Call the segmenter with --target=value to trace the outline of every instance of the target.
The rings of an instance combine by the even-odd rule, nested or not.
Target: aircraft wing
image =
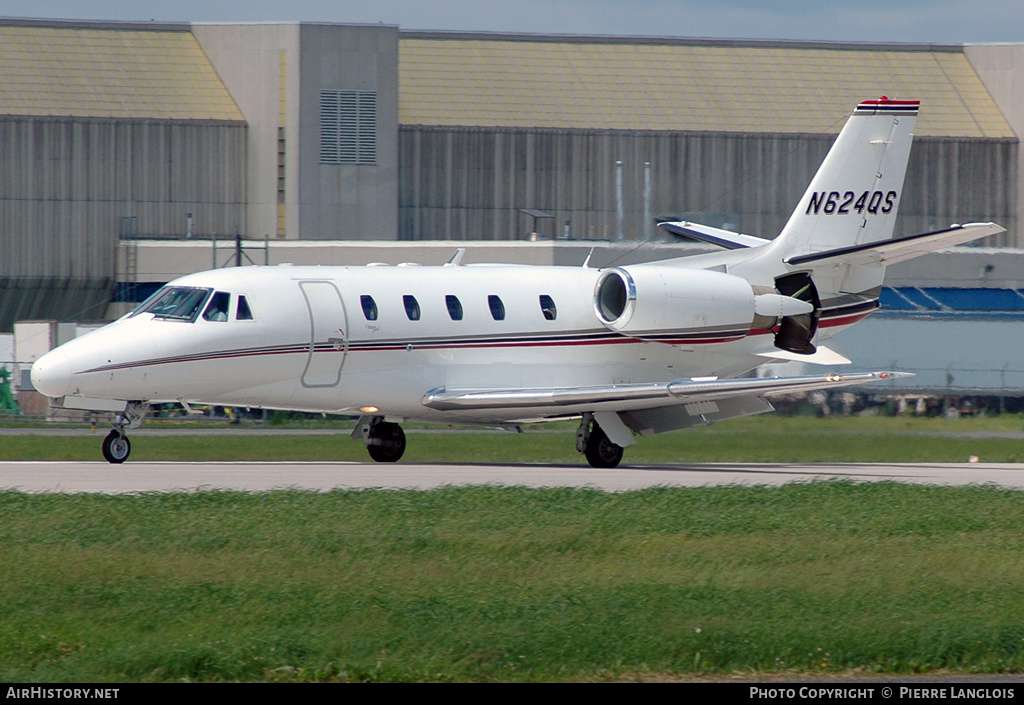
[[[659,227],[675,235],[694,239],[723,247],[729,249],[737,249],[748,248],[768,244],[770,240],[748,235],[740,234],[696,223],[681,221],[679,222],[664,222],[658,223]]]
[[[664,383],[649,383],[563,388],[478,390],[448,390],[443,387],[428,391],[421,400],[424,406],[437,410],[505,410],[524,409],[549,411],[553,414],[567,414],[602,411],[627,411],[740,397],[762,396],[844,386],[913,375],[901,372],[868,372],[862,373],[786,377],[721,379],[709,378],[683,378]]]
[[[785,260],[786,264],[794,266],[809,264],[864,265],[886,266],[912,259],[936,250],[961,244],[1006,231],[1003,227],[990,222],[956,225],[944,230],[921,234],[790,257]]]

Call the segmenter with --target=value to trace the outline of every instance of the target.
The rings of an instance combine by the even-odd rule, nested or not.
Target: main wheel
[[[623,448],[609,440],[604,431],[595,424],[586,445],[585,455],[590,465],[596,468],[613,468],[619,464],[623,456]]]
[[[405,434],[397,423],[381,422],[375,425],[371,437],[371,444],[366,447],[372,459],[377,462],[397,462],[402,456],[406,446]]]
[[[114,429],[105,438],[102,445],[102,452],[104,457],[108,462],[118,464],[122,463],[130,456],[131,446],[129,439]]]

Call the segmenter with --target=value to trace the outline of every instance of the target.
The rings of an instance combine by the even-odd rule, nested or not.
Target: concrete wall
[[[310,240],[397,240],[398,166],[398,27],[302,24],[301,29],[301,66],[299,184],[299,237]],[[320,94],[321,90],[364,90],[377,92],[377,158],[375,164],[320,164]]]
[[[262,241],[246,241],[246,254],[254,264],[281,264],[362,265],[377,261],[392,265],[407,262],[428,265],[444,264],[460,247],[467,250],[462,263],[501,263],[579,266],[590,256],[590,266],[599,267],[665,259],[719,250],[713,246],[697,243],[624,243],[593,241],[479,241],[363,242],[293,241],[269,242],[269,251],[265,256]],[[1024,289],[1024,250],[974,247],[958,247],[939,251],[886,268],[886,286]],[[138,277],[140,282],[163,283],[184,275],[213,268],[213,249],[209,241],[142,241],[137,243]],[[217,267],[232,263],[233,243],[223,240],[217,250]]]
[[[887,370],[912,372],[916,376],[861,386],[857,392],[886,394],[892,391],[1020,396],[1024,391],[1024,363],[1020,356],[1019,320],[914,318],[906,317],[872,317],[836,335],[834,345],[855,362],[851,370]],[[821,367],[805,365],[804,374],[820,373]]]
[[[193,32],[245,116],[249,126],[248,235],[295,239],[395,239],[397,235],[397,123],[398,27],[291,23],[287,24],[193,24]],[[373,90],[377,92],[377,163],[373,165],[320,165],[320,90]]]
[[[586,242],[453,242],[441,241],[411,243],[407,242],[289,241],[269,242],[269,253],[265,255],[262,241],[245,241],[245,253],[255,264],[334,265],[364,265],[369,263],[439,265],[449,260],[461,246],[467,250],[461,263],[501,263],[580,266],[592,252],[590,265],[596,267],[606,266],[610,263],[624,264],[683,256],[717,249],[709,245],[651,243],[639,249],[632,243]],[[163,283],[184,275],[213,268],[213,249],[209,241],[142,241],[138,243],[138,281]],[[221,242],[217,251],[218,267],[232,263],[233,243]]]
[[[299,48],[299,25],[295,23],[274,24],[192,24],[192,32],[248,122],[247,145],[247,227],[245,234],[260,236],[268,234],[272,237],[298,237],[298,160],[290,157],[299,138],[299,112],[298,87],[300,79]],[[285,222],[280,225],[278,204],[279,127],[284,128],[284,146]]]

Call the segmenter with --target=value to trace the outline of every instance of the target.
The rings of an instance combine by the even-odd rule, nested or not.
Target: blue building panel
[[[1024,291],[1013,289],[930,287],[884,287],[880,295],[881,313],[882,317],[897,316],[918,317],[922,316],[980,318],[1024,318]]]

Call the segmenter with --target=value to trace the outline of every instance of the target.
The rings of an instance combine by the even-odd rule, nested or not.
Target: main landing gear
[[[142,423],[149,408],[148,402],[128,402],[123,412],[115,417],[114,428],[105,438],[102,444],[102,455],[110,463],[119,464],[125,462],[131,453],[131,444],[125,432],[125,428],[138,428]]]
[[[397,462],[402,456],[406,447],[405,435],[399,424],[384,421],[383,417],[364,417],[359,420],[352,434],[354,438],[361,438],[365,445],[371,458],[377,462]]]
[[[610,440],[594,419],[592,413],[585,413],[576,434],[576,449],[585,455],[590,465],[596,468],[614,468],[621,462],[623,455],[623,448]]]
[[[397,423],[387,422],[380,416],[365,416],[360,418],[352,432],[352,437],[363,441],[371,458],[377,462],[396,462],[402,457],[406,446],[405,434]],[[605,432],[595,420],[592,413],[583,414],[581,423],[576,435],[576,446],[578,451],[584,454],[590,465],[596,468],[613,468],[619,465],[623,456],[623,447],[610,440]]]

